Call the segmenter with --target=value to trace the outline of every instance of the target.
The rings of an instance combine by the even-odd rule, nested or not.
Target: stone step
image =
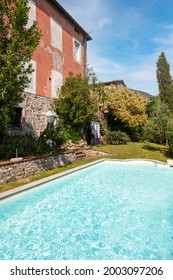
[[[78,150],[77,152],[76,150],[76,155],[84,154],[83,153],[83,151]]]
[[[76,151],[76,158],[78,159],[86,157],[86,154],[82,151],[84,150],[80,149]]]
[[[101,128],[100,127],[100,132],[102,136],[106,134],[105,130]]]
[[[86,154],[82,153],[78,153],[78,155],[76,152],[76,159],[78,159],[86,157]]]

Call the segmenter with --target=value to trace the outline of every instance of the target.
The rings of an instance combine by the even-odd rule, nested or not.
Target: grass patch
[[[99,146],[94,147],[95,150],[109,152],[113,154],[114,154],[114,158],[119,159],[137,158],[152,159],[153,159],[165,162],[168,161],[166,160],[172,157],[169,153],[169,148],[166,146],[157,144],[149,143],[143,143],[129,142],[128,144],[122,145],[111,145]]]
[[[20,179],[16,181],[1,185],[0,186],[0,192],[3,192],[20,186],[28,183],[33,182],[46,177],[77,167],[84,164],[89,163],[98,159],[106,157],[107,158],[124,159],[133,158],[137,158],[152,159],[161,161],[166,162],[168,158],[169,160],[171,157],[167,146],[150,143],[140,143],[130,142],[130,143],[123,145],[102,145],[94,146],[93,148],[94,150],[103,151],[113,154],[109,156],[108,155],[100,157],[87,158],[81,159],[67,166],[63,167],[59,167],[55,169],[51,170],[44,171],[42,172],[29,177],[28,178]]]
[[[66,171],[84,164],[86,164],[96,160],[97,158],[83,158],[85,159],[81,159],[66,166],[62,167],[58,167],[56,168],[51,170],[47,170],[31,176],[26,178],[20,179],[15,181],[0,185],[0,193],[17,187],[21,186],[25,184],[39,180],[55,174],[57,174],[61,172]]]

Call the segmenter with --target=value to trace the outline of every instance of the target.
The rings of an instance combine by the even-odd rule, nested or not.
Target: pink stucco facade
[[[57,91],[64,83],[70,72],[84,76],[86,72],[87,41],[92,40],[90,36],[68,13],[56,0],[29,0],[30,11],[29,20],[26,28],[28,28],[32,25],[33,21],[37,21],[39,28],[41,29],[42,35],[39,45],[33,54],[32,58],[33,72],[30,78],[31,81],[29,87],[25,89],[24,93],[25,97],[22,103],[15,108],[18,121],[12,128],[13,133],[31,133],[36,136],[39,136],[42,131],[47,127],[49,117],[52,112],[52,107],[51,105],[54,98],[58,97]]]
[[[55,97],[55,91],[56,87],[60,87],[64,83],[70,72],[77,73],[81,73],[84,77],[85,73],[86,63],[87,41],[91,39],[90,37],[60,5],[53,0],[32,0],[30,4],[31,6],[35,5],[34,11],[35,15],[34,19],[37,21],[38,25],[42,32],[42,37],[39,45],[35,51],[32,58],[35,63],[36,80],[35,93],[36,95],[48,97]],[[34,12],[32,8],[30,12]]]

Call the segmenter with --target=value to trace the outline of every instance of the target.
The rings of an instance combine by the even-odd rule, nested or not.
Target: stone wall
[[[30,159],[23,159],[19,161],[15,162],[10,161],[6,162],[0,162],[0,185],[3,184],[20,179],[28,177],[35,174],[46,170],[50,170],[55,168],[65,166],[81,158],[88,157],[108,156],[113,154],[104,152],[92,150],[89,146],[81,149],[74,149],[67,152],[52,155],[38,156],[33,157]]]
[[[76,154],[75,150],[70,152],[53,155],[44,156],[40,157],[36,157],[31,159],[24,159],[18,162],[12,162],[0,163],[0,184],[3,184],[12,181],[30,176],[45,170],[50,170],[54,168],[64,166],[75,161],[76,159]]]
[[[24,99],[22,103],[20,103],[18,107],[22,108],[22,116],[21,127],[10,130],[10,132],[18,134],[25,134],[30,133],[35,136],[39,136],[41,132],[43,132],[47,126],[47,118],[46,114],[47,112],[52,110],[52,99],[47,97],[37,96],[33,94],[27,93],[24,94]]]

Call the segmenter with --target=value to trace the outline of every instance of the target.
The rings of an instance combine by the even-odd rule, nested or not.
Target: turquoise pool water
[[[168,260],[173,259],[173,168],[146,162],[121,162],[105,161],[48,183],[44,185],[11,197],[0,202],[0,259],[33,259],[50,260],[48,259],[75,260],[83,259],[88,260],[112,260],[161,259]]]

